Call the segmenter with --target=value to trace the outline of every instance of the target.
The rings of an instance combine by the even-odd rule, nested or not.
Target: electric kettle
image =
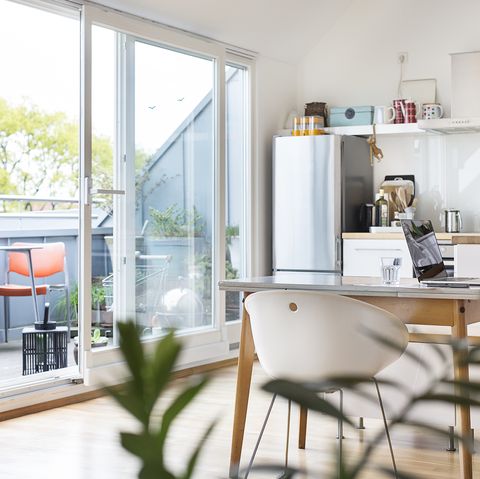
[[[462,227],[462,220],[461,215],[459,210],[453,209],[444,209],[445,217],[445,232],[452,233],[457,233],[461,231]]]

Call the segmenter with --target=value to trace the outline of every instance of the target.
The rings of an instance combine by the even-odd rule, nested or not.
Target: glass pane
[[[93,25],[92,30],[92,189],[116,189],[115,180],[117,176],[115,170],[115,124],[116,110],[115,106],[116,86],[116,56],[117,32]],[[91,286],[92,346],[95,350],[114,345],[113,313],[115,308],[113,302],[114,280],[113,269],[115,264],[114,225],[114,209],[116,205],[116,198],[110,194],[93,194],[92,199],[92,282]]]
[[[15,243],[34,243],[39,248],[32,251],[34,274],[40,262],[47,261],[50,275],[43,277],[33,274],[36,288],[44,285],[35,305],[31,295],[23,297],[4,296],[0,298],[0,385],[16,383],[22,375],[29,375],[29,381],[37,379],[41,373],[74,365],[74,343],[69,336],[77,336],[76,296],[75,291],[78,275],[78,255],[79,95],[80,35],[78,15],[64,16],[12,2],[1,0],[0,5],[0,55],[2,63],[0,81],[0,246],[0,279],[22,286],[31,294],[32,279],[29,273],[23,275],[11,260],[15,258],[4,248]],[[56,328],[50,332],[40,332],[32,329],[37,311],[39,322],[44,320],[48,309],[48,322],[56,322]],[[24,261],[27,253],[23,252],[17,257]],[[24,338],[28,348],[21,343]]]
[[[211,326],[213,322],[212,310],[213,186],[214,165],[213,95],[214,61],[136,41],[135,46],[135,109],[136,269],[136,321],[146,334],[159,335],[170,327],[182,330]]]
[[[245,68],[234,66],[226,66],[226,232],[226,251],[225,274],[226,279],[233,279],[238,278],[245,274],[245,265],[243,240],[244,236],[245,170],[247,137],[246,122],[246,72]],[[241,300],[240,293],[234,292],[226,292],[226,321],[233,321],[240,318],[241,306]]]

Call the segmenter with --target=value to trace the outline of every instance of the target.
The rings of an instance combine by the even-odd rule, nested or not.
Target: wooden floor
[[[0,423],[0,478],[47,479],[65,478],[72,479],[109,479],[136,478],[139,463],[119,446],[118,431],[135,429],[134,422],[108,398],[103,398]],[[172,467],[178,471],[182,470],[186,458],[211,420],[217,418],[219,422],[201,457],[195,479],[219,479],[227,477],[232,419],[236,368],[226,368],[213,374],[210,386],[178,420],[169,443],[167,458]],[[458,454],[445,452],[445,442],[410,429],[404,429],[393,432],[393,440],[399,468],[415,474],[420,478],[458,478]],[[291,442],[290,464],[309,470],[308,478],[324,478],[332,466],[336,443],[336,424],[332,420],[311,413],[307,438],[307,450],[296,450],[298,410],[294,408],[294,426]],[[281,463],[283,456],[286,421],[286,402],[280,399],[274,410],[258,455],[258,462]],[[252,392],[251,407],[248,419],[243,461],[245,462],[252,449],[270,398],[257,388],[266,378],[257,363],[254,374],[255,386]],[[366,420],[367,429],[363,431],[346,429],[347,458],[353,458],[363,449],[366,440],[381,426],[380,421]],[[385,445],[375,457],[373,466],[390,466],[388,450]],[[159,412],[185,380],[177,380],[159,408]],[[384,477],[373,469],[362,475],[366,479]],[[252,473],[251,478],[273,478],[276,474]],[[480,477],[480,462],[475,455],[474,462],[475,476]]]

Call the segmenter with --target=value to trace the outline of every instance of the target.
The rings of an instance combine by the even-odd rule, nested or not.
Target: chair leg
[[[379,403],[383,419],[385,430],[386,435],[390,451],[394,473],[395,478],[398,479],[397,469],[390,435],[387,421],[384,408],[383,402],[381,396],[380,389],[376,378],[372,378],[376,388]]]
[[[286,445],[285,450],[285,466],[284,475],[280,476],[282,477],[286,476],[288,467],[289,442],[290,433],[291,413],[291,400],[288,400],[288,404],[287,425]]]
[[[275,401],[277,394],[274,394],[273,396],[269,407],[263,424],[258,438],[252,455],[245,473],[244,479],[247,479],[250,472],[252,468],[254,459],[261,441],[262,437],[268,421],[269,417]]]
[[[356,428],[359,430],[364,430],[365,428],[364,422],[364,418],[363,417],[359,417],[358,422],[358,426]]]
[[[455,452],[456,450],[455,440],[454,431],[454,426],[448,426],[448,438],[449,438],[448,442],[448,446],[446,450],[446,451],[451,452]]]
[[[66,308],[67,322],[67,342],[70,342],[71,338],[71,315],[70,300],[70,296],[69,287],[65,285]]]
[[[300,408],[299,432],[298,448],[301,449],[305,449],[306,445],[306,433],[307,427],[308,409],[302,406]]]
[[[343,419],[339,418],[338,421],[338,477],[341,478],[342,476],[343,454]],[[339,409],[342,416],[343,416],[343,390],[339,388]]]
[[[8,298],[9,297],[5,296],[3,297],[4,301],[4,335],[5,343],[8,343],[8,339],[9,319],[9,309]]]

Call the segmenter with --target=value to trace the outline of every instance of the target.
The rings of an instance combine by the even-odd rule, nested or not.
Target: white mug
[[[443,108],[440,104],[436,103],[426,103],[428,104],[423,104],[422,113],[423,111],[423,118],[427,120],[434,119],[438,119],[442,118],[443,114]]]
[[[395,109],[391,106],[375,106],[374,113],[374,120],[375,124],[383,124],[392,123],[395,118]]]

